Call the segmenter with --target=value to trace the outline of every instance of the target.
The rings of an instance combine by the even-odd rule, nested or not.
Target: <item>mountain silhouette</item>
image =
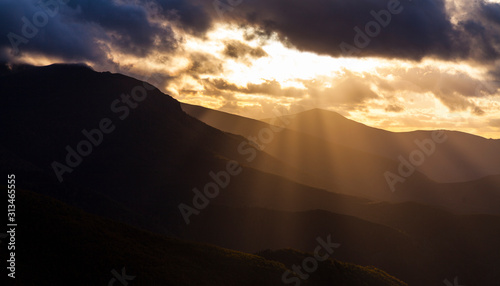
[[[393,132],[371,127],[348,119],[335,112],[318,109],[314,109],[281,119],[290,121],[287,128],[322,138],[326,140],[364,151],[384,156],[396,160],[402,155],[406,156],[418,148],[414,140],[424,140],[432,137],[432,131]],[[482,137],[457,131],[446,131],[447,139],[436,148],[432,155],[427,158],[425,163],[418,167],[418,170],[433,180],[440,182],[459,182],[475,180],[487,176],[500,174],[500,139],[486,139]]]
[[[264,147],[251,149],[246,134],[217,129],[185,113],[176,100],[141,81],[119,74],[97,72],[83,65],[54,65],[10,70],[0,77],[0,97],[4,103],[0,115],[0,135],[6,139],[0,146],[0,164],[2,172],[16,173],[18,187],[51,197],[103,219],[116,221],[159,235],[170,235],[181,239],[212,244],[238,251],[255,252],[270,249],[268,259],[275,260],[283,253],[277,249],[292,248],[298,259],[315,248],[315,238],[331,234],[341,245],[334,258],[359,265],[372,265],[412,285],[441,285],[444,278],[462,272],[464,281],[473,281],[484,286],[496,283],[500,249],[495,242],[500,234],[499,215],[463,215],[452,213],[446,209],[457,211],[464,205],[470,208],[462,212],[492,212],[496,202],[492,199],[487,209],[481,200],[470,206],[463,196],[470,194],[470,188],[484,187],[495,198],[491,188],[496,180],[448,184],[437,183],[417,172],[395,193],[389,192],[382,173],[389,168],[397,168],[398,162],[386,157],[336,144],[330,154],[320,152],[332,146],[332,142],[297,131],[287,130],[275,134],[275,139]],[[181,204],[194,207],[195,189],[201,190],[210,183],[217,183],[212,175],[228,169],[229,162],[237,162],[241,170],[220,186],[218,193],[186,221],[179,208]],[[96,128],[103,130],[102,143],[93,145],[91,152],[79,160],[67,160],[70,149],[82,149],[81,141],[90,140],[87,135]],[[60,218],[61,222],[74,220],[75,213],[66,216],[57,209],[48,207],[29,217],[33,220],[42,213]],[[126,243],[143,256],[156,249],[133,245],[149,238],[131,236]],[[128,102],[139,86],[147,90],[144,100]],[[58,175],[53,166],[54,162],[71,166],[72,171]],[[101,239],[116,248],[122,243],[113,241],[112,235]],[[97,262],[107,252],[101,251],[91,252]],[[174,262],[170,266],[183,269],[188,266]],[[120,270],[123,264],[105,270],[107,276],[112,269]],[[237,151],[241,144],[245,144],[246,153]],[[303,153],[288,159],[283,154]],[[465,191],[456,195],[449,193],[461,188]],[[126,261],[134,261],[136,256],[127,256]],[[154,247],[160,247],[165,242],[157,242]],[[139,278],[140,271],[130,271]],[[157,274],[163,268],[152,268]],[[76,223],[75,230],[84,227]],[[86,215],[78,221],[88,220]],[[47,251],[56,248],[52,244]]]
[[[24,246],[18,250],[17,285],[110,285],[116,275],[130,285],[278,285],[282,283],[282,278],[284,271],[291,271],[291,265],[285,266],[279,256],[267,253],[268,258],[262,256],[234,251],[206,244],[201,244],[159,235],[85,213],[77,209],[45,196],[23,190],[18,192],[20,205],[26,206],[20,214],[20,219],[27,223],[19,231],[18,244]],[[316,274],[312,273],[310,279],[302,281],[302,285],[331,285],[331,281],[342,281],[343,285],[356,286],[366,284],[384,286],[402,286],[407,284],[378,269],[351,264],[331,259],[322,262]],[[282,250],[287,256],[298,264],[310,254],[294,250]],[[6,249],[2,247],[1,253],[8,256]],[[118,280],[113,285],[122,285]],[[298,276],[291,274],[292,278]]]
[[[392,141],[386,138],[384,134],[395,136],[400,134],[369,127],[347,119],[336,113],[317,109],[272,120],[274,124],[284,124],[286,129],[274,135],[274,140],[267,145],[264,151],[299,169],[313,173],[320,186],[332,191],[364,197],[374,200],[399,202],[412,201],[443,207],[457,213],[500,214],[497,207],[500,202],[499,182],[500,175],[493,175],[461,183],[439,183],[420,172],[419,166],[413,166],[416,170],[402,182],[395,183],[393,193],[385,175],[387,171],[398,176],[402,164],[398,157],[402,156],[409,165],[409,157],[415,150],[420,151],[419,147],[412,141],[427,142],[433,137],[431,132],[415,132],[418,136],[400,140],[396,138]],[[270,128],[268,123],[188,104],[181,104],[184,111],[206,123],[224,131],[248,137],[254,137],[262,130]],[[363,137],[362,144],[382,146],[381,150],[397,150],[391,147],[403,141],[410,142],[406,151],[399,147],[394,159],[379,152],[370,153],[366,150],[353,149],[357,144],[342,145],[319,137],[305,132],[288,129],[293,123],[301,122],[298,118],[304,118],[305,122],[310,123],[311,129],[326,128],[325,134],[334,134],[339,127],[339,137],[343,137],[344,133]],[[443,143],[434,143],[436,155],[441,149],[445,153],[455,152],[453,147],[448,151],[446,143],[455,142],[454,132],[444,131],[445,135],[450,137]],[[429,161],[435,154],[427,155],[423,165],[441,166],[443,172],[449,172],[447,165],[454,163],[441,159],[438,163]],[[496,142],[484,139],[483,143],[492,145],[478,152],[485,152],[480,158],[486,158],[488,150],[494,159],[500,148],[494,149]],[[455,154],[454,160],[466,160],[467,154]],[[325,114],[331,117],[320,122],[317,118]],[[466,134],[462,136],[476,140],[481,137]],[[388,146],[376,143],[381,140],[391,142]],[[499,162],[492,160],[496,166]]]

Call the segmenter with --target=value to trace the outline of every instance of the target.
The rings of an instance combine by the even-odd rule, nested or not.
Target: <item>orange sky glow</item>
[[[181,47],[171,54],[156,52],[140,57],[118,52],[110,45],[108,57],[112,62],[120,63],[120,68],[116,70],[104,63],[86,62],[97,70],[109,70],[139,77],[155,73],[168,76],[168,80],[158,88],[180,101],[257,119],[273,117],[272,109],[277,106],[285,107],[291,112],[313,108],[320,108],[335,111],[351,119],[371,126],[393,131],[403,131],[437,129],[451,129],[475,134],[488,138],[500,138],[500,93],[498,83],[488,76],[488,69],[473,62],[457,62],[426,58],[420,61],[382,58],[336,57],[298,50],[292,45],[285,44],[274,35],[265,39],[248,37],[249,29],[227,24],[217,24],[202,38],[184,34]],[[20,61],[40,65],[58,62],[59,59],[25,52]],[[177,34],[183,34],[181,30],[177,30]]]

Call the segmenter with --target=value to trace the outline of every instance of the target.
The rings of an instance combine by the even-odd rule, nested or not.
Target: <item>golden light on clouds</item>
[[[140,57],[122,53],[113,46],[108,46],[110,62],[120,63],[118,71],[144,78],[152,74],[160,74],[168,78],[159,88],[181,101],[258,119],[272,117],[272,108],[277,105],[294,110],[321,108],[338,112],[349,118],[369,125],[394,131],[409,131],[419,129],[434,129],[439,128],[464,131],[488,137],[500,138],[500,127],[496,119],[500,117],[500,95],[497,91],[498,85],[490,83],[491,79],[487,75],[487,68],[473,63],[448,61],[426,58],[419,62],[409,60],[378,58],[335,57],[300,51],[281,42],[276,36],[248,38],[249,31],[237,26],[216,24],[203,38],[186,34],[182,37],[181,46],[171,53],[156,51]],[[38,65],[49,64],[55,59],[28,54],[23,55],[25,62]],[[103,69],[98,63],[88,63],[98,70]]]
[[[338,112],[350,118],[370,125],[395,131],[408,131],[416,129],[426,129],[445,128],[466,131],[489,137],[500,137],[499,128],[486,123],[500,115],[499,110],[492,102],[498,103],[500,96],[491,94],[481,97],[475,94],[483,79],[487,80],[485,68],[464,62],[451,62],[428,59],[418,62],[407,60],[372,58],[337,58],[305,52],[286,46],[273,36],[264,40],[260,38],[245,41],[245,31],[236,27],[219,25],[202,40],[194,37],[185,39],[184,52],[188,54],[207,54],[222,66],[219,72],[197,73],[196,78],[184,76],[169,83],[168,89],[182,101],[256,118],[265,118],[273,115],[264,110],[266,105],[280,105],[288,107],[299,105],[305,108],[318,107]],[[247,56],[229,58],[224,53],[228,41],[237,41],[254,49],[260,48],[265,52],[265,56],[254,58]],[[346,90],[341,83],[345,81],[361,85],[359,89],[353,91],[353,96],[360,96],[359,101],[350,101],[339,93]],[[179,75],[193,63],[184,62],[173,57],[171,63],[176,61],[182,65],[173,65],[168,68]],[[220,94],[215,94],[207,89],[202,80],[220,81]],[[354,94],[358,92],[373,93],[373,95]],[[185,55],[178,56],[185,59]]]

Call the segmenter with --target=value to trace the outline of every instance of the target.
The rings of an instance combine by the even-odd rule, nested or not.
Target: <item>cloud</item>
[[[212,3],[212,1],[180,0],[141,0],[141,2],[149,4],[151,13],[155,13],[162,16],[166,19],[177,21],[179,25],[184,30],[194,35],[203,36],[212,26],[213,22],[209,11],[210,7],[203,6],[208,2]]]
[[[267,80],[262,83],[258,84],[248,83],[246,88],[240,89],[242,93],[251,94],[264,94],[273,96],[278,97],[290,97],[294,98],[301,97],[305,94],[304,90],[299,89],[292,87],[283,88],[280,83],[275,80]]]
[[[223,105],[219,108],[218,109],[218,110],[231,113],[237,113],[240,111],[241,107],[237,105],[237,102],[233,101],[225,101]]]
[[[300,98],[304,96],[306,91],[292,87],[283,88],[280,83],[274,80],[266,80],[262,83],[257,84],[249,83],[244,87],[238,86],[222,78],[215,78],[213,79],[207,78],[199,81],[202,83],[207,94],[215,96],[221,96],[227,98],[233,98],[234,93],[258,95],[263,95],[278,98]]]
[[[155,51],[171,51],[181,45],[185,32],[203,39],[216,22],[231,23],[247,29],[247,38],[257,37],[264,38],[275,32],[281,41],[298,49],[338,57],[346,54],[340,48],[341,42],[355,47],[356,26],[366,34],[366,24],[376,20],[373,11],[385,17],[383,10],[388,10],[388,3],[396,0],[312,0],[308,1],[294,0],[248,0],[227,11],[222,18],[213,5],[213,1],[191,0],[139,0],[131,1],[95,0],[70,0],[67,5],[59,4],[59,10],[29,43],[21,45],[21,51],[32,52],[69,59],[102,61],[113,47],[126,54],[133,54],[139,57]],[[426,57],[434,57],[448,60],[461,59],[471,59],[485,63],[500,57],[500,4],[481,1],[461,2],[461,6],[445,0],[422,0],[418,1],[400,0],[399,4],[402,12],[391,15],[387,25],[383,24],[377,36],[369,37],[369,43],[353,56],[372,56],[418,60]],[[0,31],[3,36],[11,32],[22,35],[23,17],[32,20],[34,14],[43,9],[37,3],[59,3],[64,0],[8,0],[0,2]],[[251,47],[239,41],[231,41],[226,43],[224,53],[229,57],[242,60],[246,57],[255,58],[267,56],[262,49]],[[0,53],[6,58],[12,45],[7,37],[0,37]]]
[[[235,40],[226,40],[225,43],[225,48],[222,54],[227,57],[243,63],[248,66],[251,66],[253,60],[264,57],[269,55],[260,47],[252,47],[242,42]]]
[[[37,7],[35,1],[23,0],[17,1],[0,1],[0,49],[4,51],[3,60],[13,59],[13,55],[10,51],[15,47],[21,52],[30,52],[72,60],[88,59],[97,61],[104,59],[104,53],[95,42],[95,38],[86,26],[73,21],[65,21],[66,17],[61,16],[69,10],[58,3],[59,12],[55,14],[53,18],[48,16],[44,9]],[[43,24],[35,27],[33,16],[35,15],[41,15],[36,23]],[[44,14],[46,18],[42,18]]]
[[[235,100],[234,94],[259,95],[264,97],[261,99],[256,99],[256,101],[262,104],[265,100],[272,98],[276,100],[283,101],[291,100],[297,104],[310,107],[320,106],[324,107],[337,106],[341,106],[349,110],[361,109],[366,110],[368,105],[364,104],[370,100],[380,98],[379,95],[372,91],[368,84],[364,83],[360,77],[352,74],[341,79],[309,80],[299,80],[306,88],[284,87],[278,82],[274,80],[266,80],[261,83],[249,83],[244,86],[239,86],[222,78],[208,78],[199,80],[203,85],[203,94],[207,96],[220,97],[230,100]]]
[[[359,79],[353,76],[344,80],[339,83],[332,89],[328,89],[323,93],[327,93],[330,100],[329,101],[333,103],[352,104],[357,104],[362,103],[369,99],[375,99],[379,97],[375,92],[373,92],[369,86]]]
[[[369,45],[360,49],[354,56],[375,56],[389,58],[399,58],[419,60],[425,57],[433,57],[450,60],[455,59],[472,59],[483,62],[498,57],[500,50],[499,45],[500,4],[477,1],[463,2],[467,9],[466,13],[451,8],[450,2],[445,0],[423,0],[417,1],[399,0],[401,12],[391,15],[387,25],[380,25],[380,32],[373,38],[369,36]],[[299,49],[337,57],[345,55],[339,46],[343,42],[355,47],[356,26],[366,34],[366,24],[372,21],[378,22],[371,12],[378,13],[383,10],[387,10],[391,0],[313,0],[309,1],[293,0],[254,0],[245,2],[226,13],[222,19],[217,17],[212,5],[206,5],[206,10],[212,13],[215,21],[230,21],[239,25],[245,24],[253,30],[248,37],[266,37],[273,33],[277,34],[281,41],[293,45]],[[458,13],[471,16],[460,18],[456,24],[453,20]]]
[[[489,126],[493,127],[500,128],[500,119],[490,119],[488,123],[489,123]]]
[[[266,31],[278,33],[282,41],[288,41],[299,49],[335,56],[343,56],[339,46],[343,41],[354,46],[355,27],[360,27],[363,31],[367,22],[374,20],[371,11],[377,12],[387,8],[387,0],[354,0],[350,1],[336,0],[331,1],[321,0],[304,1],[294,0],[279,0],[273,1],[255,0],[239,6],[236,10],[230,13],[236,14],[236,21],[243,21]],[[359,56],[377,56],[398,57],[417,59],[427,55],[438,55],[442,57],[450,57],[450,48],[455,40],[453,28],[447,17],[443,0],[423,0],[414,2],[401,1],[401,6],[403,10],[400,14],[391,16],[390,24],[385,27],[377,37],[373,38],[368,46],[360,51]]]
[[[391,81],[372,75],[366,75],[372,81],[389,95],[412,92],[423,94],[424,93],[431,93],[451,111],[464,111],[469,110],[473,115],[482,116],[486,112],[474,102],[474,99],[487,97],[496,93],[498,87],[491,82],[479,80],[464,72],[453,70],[442,70],[437,66],[422,67],[379,69],[379,73],[383,78],[392,77]]]
[[[94,35],[103,40],[107,40],[124,52],[140,56],[144,56],[154,47],[164,50],[170,50],[176,45],[176,41],[172,31],[169,27],[163,27],[157,23],[150,22],[148,14],[145,8],[141,6],[130,4],[118,4],[114,1],[108,0],[70,0],[67,5],[77,12],[70,18],[74,21],[78,21],[88,29],[96,31]]]
[[[403,107],[399,105],[393,104],[389,105],[385,108],[386,113],[387,112],[392,112],[397,113],[401,112],[405,110],[404,107]]]
[[[200,75],[207,74],[219,74],[223,72],[223,62],[211,54],[195,52],[188,55],[190,62],[189,66],[184,72],[188,74],[197,79],[198,79]]]
[[[171,52],[178,48],[182,39],[182,35],[176,35],[172,28],[177,24],[182,25],[183,30],[201,35],[209,29],[211,22],[207,13],[197,4],[193,4],[188,1],[137,1],[121,2],[110,0],[8,0],[0,2],[0,60],[15,60],[17,53],[12,53],[17,46],[21,54],[26,52],[71,61],[87,60],[101,63],[109,59],[109,54],[116,51],[138,57],[143,57],[153,52]]]
[[[260,47],[254,48],[246,44],[239,41],[234,40],[230,40],[225,42],[225,48],[223,54],[231,58],[238,59],[243,58],[247,58],[249,57],[253,59],[264,57],[269,55]]]

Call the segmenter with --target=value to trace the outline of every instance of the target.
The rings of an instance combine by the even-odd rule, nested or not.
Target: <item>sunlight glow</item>
[[[500,139],[500,128],[489,124],[500,117],[500,92],[487,84],[490,79],[487,68],[473,63],[444,61],[427,58],[419,62],[397,59],[367,58],[338,58],[301,51],[285,45],[274,35],[264,39],[256,37],[248,41],[245,36],[248,30],[227,24],[217,24],[203,39],[185,34],[180,49],[173,53],[157,51],[141,58],[121,53],[118,48],[109,46],[109,59],[120,64],[120,73],[129,70],[131,76],[161,74],[170,79],[157,87],[183,102],[219,109],[254,118],[272,118],[270,105],[287,107],[320,108],[336,111],[354,120],[373,126],[395,131],[440,128],[455,129]],[[258,57],[249,53],[230,57],[227,53],[227,43],[236,41],[247,49],[262,49]],[[62,60],[24,53],[22,57],[23,62],[38,65],[45,65]],[[232,89],[221,90],[217,87],[207,87],[207,81],[222,81]],[[479,117],[471,113],[475,110],[482,110],[483,114]],[[105,68],[94,62],[93,67],[97,70]],[[233,109],[224,109],[229,102]],[[483,94],[476,94],[479,89]]]
[[[256,102],[264,102],[281,105],[298,104],[305,99],[312,100],[311,87],[319,88],[314,92],[325,92],[324,97],[333,96],[327,91],[334,88],[346,78],[357,77],[360,83],[365,82],[372,91],[381,96],[379,99],[370,99],[365,102],[369,109],[360,109],[349,111],[347,115],[352,119],[374,126],[396,131],[443,127],[464,129],[464,124],[452,120],[462,120],[463,116],[470,114],[468,110],[457,111],[451,116],[449,108],[434,95],[445,85],[452,84],[451,79],[463,84],[462,76],[472,79],[481,79],[486,77],[486,68],[465,62],[449,62],[432,59],[425,59],[420,62],[406,60],[373,58],[337,58],[300,51],[291,47],[287,47],[273,36],[269,39],[254,39],[246,42],[244,35],[246,31],[234,26],[220,25],[215,27],[205,40],[187,38],[185,47],[187,52],[196,53],[208,53],[223,62],[223,74],[207,74],[206,78],[216,79],[221,78],[241,88],[246,88],[248,84],[261,84],[271,81],[277,81],[282,88],[292,88],[303,91],[302,98],[288,98],[271,94],[244,94],[233,92],[234,98],[238,100],[238,106],[252,106],[254,111]],[[224,54],[225,42],[229,40],[237,40],[253,48],[261,47],[268,55],[250,61],[233,58],[226,58]],[[488,109],[492,102],[498,102],[500,97],[498,95],[487,98],[470,99],[471,103],[491,112],[491,116],[500,115],[499,109]],[[379,85],[375,78],[379,78],[396,87],[396,91],[391,91]],[[396,104],[405,110],[398,113],[387,113],[387,105]],[[344,106],[330,106],[326,105],[321,108],[343,112]],[[250,117],[259,118],[269,117],[269,114],[254,114]],[[179,92],[182,101],[193,102],[189,96],[184,96]],[[186,79],[185,84],[195,87],[194,83]],[[203,86],[199,86],[199,94],[204,94]],[[249,115],[242,110],[241,114]],[[475,130],[476,135],[482,132]],[[394,102],[389,104],[388,99]],[[323,98],[320,102],[326,102]],[[488,128],[488,134],[492,134]],[[473,85],[470,89],[475,90]]]

